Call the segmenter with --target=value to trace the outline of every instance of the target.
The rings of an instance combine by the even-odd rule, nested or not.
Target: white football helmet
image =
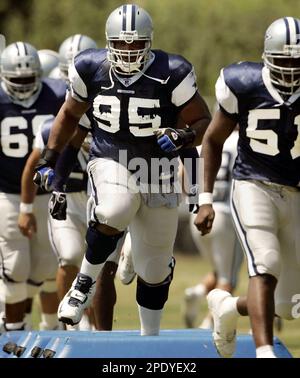
[[[76,34],[67,38],[67,39],[63,41],[59,48],[59,65],[61,76],[61,78],[67,81],[68,79],[68,68],[76,54],[84,50],[91,48],[97,48],[97,45],[95,41],[89,37],[85,35],[80,34]]]
[[[27,100],[37,92],[41,85],[41,65],[37,51],[33,46],[28,43],[20,42],[12,43],[4,49],[1,56],[0,71],[1,69],[1,77],[6,91],[11,97],[19,101]]]
[[[132,75],[138,72],[150,58],[150,52],[153,36],[153,29],[152,20],[149,14],[143,9],[136,5],[126,4],[113,11],[108,18],[106,24],[106,36],[108,52],[107,57],[113,68],[118,73],[124,75]],[[130,44],[136,41],[144,41],[144,48],[140,49],[129,49],[131,50],[116,48],[114,44],[117,41],[122,41]]]
[[[270,77],[272,82],[279,92],[285,95],[290,95],[296,91],[300,86],[300,20],[292,17],[284,17],[273,22],[267,29],[265,34],[263,60],[265,65],[270,70]]]
[[[50,72],[56,67],[58,66],[59,62],[59,54],[55,51],[48,49],[43,49],[38,51],[38,54],[40,59],[42,71],[42,76],[45,77],[49,77]]]

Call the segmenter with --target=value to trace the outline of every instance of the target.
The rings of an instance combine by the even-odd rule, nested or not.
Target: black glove
[[[52,184],[54,177],[54,168],[59,155],[59,153],[51,149],[45,148],[35,168],[35,173],[33,179],[34,183],[41,188],[51,192],[52,188]]]
[[[193,142],[197,133],[194,130],[189,128],[181,129],[166,128],[164,129],[158,129],[154,131],[154,133],[158,139],[157,141],[162,150],[166,152],[171,152],[179,149],[183,147],[190,146]]]
[[[66,220],[66,216],[67,204],[66,194],[62,192],[53,191],[49,201],[49,211],[52,218],[59,220]]]

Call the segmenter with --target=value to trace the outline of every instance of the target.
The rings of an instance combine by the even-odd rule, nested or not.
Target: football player
[[[60,214],[55,218],[49,216],[48,227],[50,241],[54,252],[58,260],[59,266],[56,277],[59,300],[63,298],[77,274],[83,256],[84,238],[87,226],[86,214],[87,198],[87,179],[86,168],[89,151],[89,143],[84,143],[77,155],[77,160],[72,172],[67,183],[66,189],[58,183],[55,191],[52,197],[65,198],[67,192],[68,202],[68,208],[66,213]],[[40,157],[41,152],[47,143],[50,131],[53,124],[53,119],[49,119],[42,124],[36,136],[34,148],[27,162],[22,179],[22,196],[33,203],[36,191],[32,181],[34,168]],[[97,48],[96,42],[89,37],[81,34],[77,34],[67,38],[61,45],[59,49],[59,62],[60,78],[67,82],[67,75],[68,67],[71,61],[78,52],[90,48]],[[21,214],[19,220],[20,227],[27,233],[36,221],[33,213],[29,217]],[[84,330],[88,325],[88,321],[86,320],[80,324],[80,329]],[[87,116],[82,118],[81,123],[90,122]],[[57,194],[58,188],[65,193]]]
[[[132,253],[136,273],[138,277],[136,294],[141,324],[141,335],[158,335],[162,310],[167,299],[174,268],[173,246],[177,228],[177,209],[179,198],[172,181],[168,186],[173,176],[171,161],[177,154],[177,150],[199,144],[210,120],[210,116],[207,106],[197,90],[196,79],[192,65],[181,56],[169,54],[160,50],[151,50],[152,36],[152,19],[145,10],[135,5],[128,4],[120,7],[111,13],[106,22],[107,49],[90,50],[77,55],[69,71],[71,93],[57,116],[46,148],[36,170],[35,181],[42,185],[47,183],[47,170],[54,166],[61,151],[72,135],[82,115],[91,107],[93,114],[94,126],[92,130],[91,160],[88,166],[88,173],[92,189],[93,201],[92,215],[86,235],[87,248],[79,274],[61,303],[58,312],[59,319],[70,324],[79,323],[84,310],[89,304],[93,295],[96,279],[106,260],[120,242],[128,225],[131,233]],[[189,126],[179,130],[175,128],[179,117]],[[152,161],[153,172],[158,174],[156,183],[154,173],[148,181]],[[157,192],[147,190],[152,185]],[[138,168],[140,162],[143,166],[142,173]],[[165,164],[158,166],[163,157]]]
[[[203,235],[210,232],[214,218],[214,211],[212,205],[212,194],[216,175],[220,165],[223,145],[238,123],[239,127],[238,155],[233,170],[233,183],[231,203],[233,220],[244,250],[248,267],[249,283],[247,298],[232,297],[230,293],[217,289],[208,293],[208,303],[214,317],[214,342],[221,356],[230,357],[234,352],[237,316],[249,314],[258,358],[275,357],[273,346],[273,319],[275,314],[285,319],[293,319],[294,294],[299,293],[300,285],[300,242],[298,229],[300,220],[300,194],[299,190],[300,172],[300,43],[299,35],[300,20],[292,17],[284,17],[273,22],[266,30],[264,44],[263,63],[243,62],[231,65],[221,70],[216,86],[216,95],[220,107],[209,127],[203,142],[202,153],[204,158],[205,172],[204,193],[200,194],[200,209],[194,223]]]
[[[237,154],[237,148],[238,132],[236,129],[226,141],[223,148],[221,165],[217,175],[213,193],[214,209],[216,214],[213,231],[204,238],[194,226],[195,215],[191,213],[190,222],[190,228],[191,234],[198,251],[206,257],[211,264],[213,271],[205,276],[202,282],[193,287],[190,287],[185,290],[184,305],[184,318],[186,326],[189,328],[195,327],[195,322],[199,312],[199,304],[212,289],[218,288],[232,292],[236,286],[238,273],[242,262],[242,251],[234,229],[230,214],[230,199],[231,177],[232,168]],[[211,314],[207,314],[199,328],[212,328],[212,321]]]
[[[49,195],[40,193],[37,197],[36,208],[40,227],[35,235],[29,234],[28,238],[21,234],[18,228],[18,218],[19,210],[23,213],[32,213],[32,206],[25,201],[20,203],[21,181],[21,175],[27,159],[31,151],[34,138],[40,123],[56,115],[64,100],[66,87],[64,83],[46,79],[41,80],[41,66],[37,51],[31,44],[22,42],[16,42],[6,47],[3,52],[1,58],[0,116],[1,122],[1,136],[0,159],[1,168],[0,189],[0,198],[2,213],[0,225],[1,279],[1,291],[5,301],[6,330],[22,329],[24,325],[24,317],[27,307],[34,295],[40,288],[44,281],[48,283],[45,288],[48,293],[52,293],[57,302],[55,279],[57,264],[49,243],[46,230],[47,206]],[[46,317],[51,309],[51,303],[42,309]],[[51,318],[57,325],[57,321],[51,313]]]

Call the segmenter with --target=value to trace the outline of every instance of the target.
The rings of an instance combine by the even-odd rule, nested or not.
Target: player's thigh
[[[282,263],[282,268],[275,292],[275,313],[282,318],[290,320],[294,318],[293,309],[300,295],[300,266],[295,263],[293,266],[289,264]]]
[[[213,227],[212,240],[212,257],[214,269],[217,275],[218,281],[221,283],[231,284],[233,280],[235,258],[237,237],[232,221],[230,213],[225,212],[215,209],[216,213],[215,220]]]
[[[86,224],[79,218],[77,214],[73,214],[67,213],[67,217],[66,220],[56,220],[49,216],[48,225],[48,229],[49,237],[53,250],[57,257],[60,266],[73,265],[79,267],[81,263],[83,256],[85,252],[85,246]]]
[[[198,252],[205,258],[209,260],[210,264],[213,266],[212,242],[214,230],[214,227],[211,232],[211,233],[207,234],[204,236],[202,236],[200,231],[198,230],[194,224],[194,219],[195,221],[196,214],[191,214],[190,217],[190,229],[191,235]]]
[[[30,266],[30,256],[29,243],[28,239],[21,234],[18,227],[18,221],[20,197],[16,195],[0,193],[0,206],[1,210],[0,229],[0,255],[1,253],[0,263],[1,275],[16,282],[23,282],[28,279]]]
[[[131,175],[129,171],[120,164],[114,161],[106,159],[96,159],[91,162],[88,169],[90,181],[92,189],[93,201],[93,207],[91,210],[91,219],[99,223],[102,223],[122,231],[126,229],[140,206],[141,198],[136,187],[133,186],[130,179]]]
[[[31,265],[30,278],[33,282],[40,283],[48,279],[52,279],[56,277],[57,265],[58,267],[57,259],[53,251],[49,240],[48,233],[48,207],[49,195],[40,195],[36,197],[35,204],[35,213],[37,221],[37,233],[33,237],[30,242],[31,250]]]
[[[131,245],[133,261],[136,273],[145,281],[153,284],[162,282],[172,271],[172,260],[174,244],[177,231],[178,219],[178,208],[172,208],[163,207],[155,208],[151,208],[143,204],[131,223],[129,228],[131,236]]]
[[[67,215],[70,215],[76,217],[83,225],[87,225],[87,208],[88,198],[89,198],[86,192],[84,191],[80,191],[82,192],[67,193]]]
[[[280,271],[280,265],[281,261],[280,254],[280,246],[277,234],[278,228],[278,214],[276,202],[281,200],[279,194],[272,191],[256,182],[248,181],[241,181],[235,180],[233,184],[231,203],[231,207],[232,215],[235,227],[245,253],[249,275],[254,276],[258,274],[270,274],[278,278]]]
[[[280,316],[286,319],[293,319],[293,308],[295,304],[295,297],[300,294],[300,235],[299,231],[300,217],[300,192],[288,192],[286,189],[283,194],[288,205],[287,208],[282,209],[282,214],[281,225],[279,234],[279,238],[281,246],[282,264],[281,271],[276,290],[275,295],[276,313]]]

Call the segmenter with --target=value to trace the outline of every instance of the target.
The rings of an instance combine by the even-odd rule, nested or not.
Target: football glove
[[[54,171],[52,168],[48,167],[43,167],[36,171],[36,172],[33,178],[34,183],[42,189],[43,189],[49,192],[52,190],[52,185],[54,177]]]
[[[59,155],[59,153],[53,150],[46,148],[43,152],[34,170],[35,172],[33,179],[34,183],[41,188],[47,191],[52,191],[52,185],[54,177],[54,168]]]
[[[196,134],[194,130],[189,128],[181,129],[166,128],[158,129],[153,132],[157,137],[157,141],[161,149],[166,152],[170,152],[175,151],[181,148],[186,146],[190,146],[193,142],[195,138]]]
[[[50,198],[49,203],[49,212],[53,219],[60,220],[66,220],[66,216],[67,204],[66,194],[62,192],[53,191]]]

